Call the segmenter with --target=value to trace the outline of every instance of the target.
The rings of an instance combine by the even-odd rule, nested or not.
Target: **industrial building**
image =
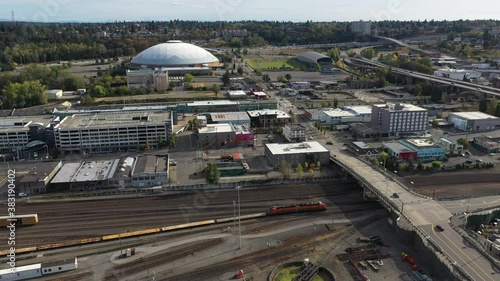
[[[56,100],[60,99],[63,95],[63,91],[60,89],[53,89],[45,91],[45,93],[47,96],[48,100]]]
[[[76,163],[65,163],[60,170],[52,180],[51,183],[51,189],[58,191],[66,190],[77,191],[103,189],[113,187],[113,177],[119,165],[119,159],[111,159],[113,160],[91,161],[83,161]]]
[[[148,146],[152,148],[157,147],[160,142],[167,141],[172,132],[173,121],[171,112],[125,112],[121,113],[92,115],[75,115],[64,118],[54,129],[55,141],[57,148],[61,151],[96,152],[127,151],[135,151]]]
[[[382,145],[382,149],[386,151],[389,155],[399,160],[411,161],[415,161],[418,157],[418,153],[415,151],[399,143],[383,142]]]
[[[169,87],[169,73],[167,69],[159,68],[154,69],[147,69],[131,70],[127,70],[126,74],[127,78],[127,86],[130,88],[151,88],[157,90],[167,90]]]
[[[357,122],[370,122],[371,120],[372,110],[372,106],[368,105],[365,105],[361,106],[345,106],[341,108],[343,110],[353,114],[357,117]]]
[[[377,104],[372,106],[371,128],[377,131],[383,135],[399,137],[402,136],[425,132],[427,124],[428,113],[427,110],[417,106],[409,104],[395,103],[388,103],[386,104]]]
[[[407,139],[405,140],[400,140],[399,143],[413,151],[417,152],[417,161],[422,162],[430,162],[438,160],[439,161],[443,160],[445,155],[445,149],[430,140],[422,139]]]
[[[235,91],[228,91],[228,97],[233,100],[238,99],[246,99],[248,98],[247,94],[243,91],[242,90],[239,90]]]
[[[445,138],[439,138],[437,141],[437,143],[445,149],[445,154],[448,155],[461,155],[464,149],[463,145],[459,144],[456,142],[449,140]]]
[[[377,149],[372,147],[366,143],[361,141],[354,141],[346,143],[347,147],[354,153],[358,155],[377,155],[378,153]]]
[[[222,112],[218,113],[210,113],[208,122],[210,123],[217,124],[230,124],[230,123],[234,125],[250,125],[250,119],[249,115],[245,112]]]
[[[306,129],[304,125],[298,124],[286,124],[283,128],[283,136],[290,142],[302,142],[306,140]]]
[[[478,137],[474,137],[473,144],[473,146],[482,151],[486,153],[500,153],[500,138],[495,138],[487,136],[482,136]]]
[[[168,157],[162,157],[151,155],[146,155],[137,157],[131,172],[132,183],[132,187],[148,187],[159,186],[167,184],[169,179],[168,162]]]
[[[481,112],[453,112],[448,116],[448,120],[450,124],[454,127],[462,131],[468,132],[489,131],[493,130],[500,129],[500,118]]]
[[[329,150],[317,142],[302,142],[304,143],[281,144],[271,143],[265,144],[265,155],[267,160],[273,165],[282,165],[283,162],[289,163],[293,166],[297,166],[298,162],[302,164],[307,163],[315,163],[320,162],[321,165],[329,165],[330,154]]]
[[[287,124],[291,123],[291,117],[286,112],[279,110],[255,110],[253,111],[248,111],[248,115],[250,116],[251,124],[252,127],[266,127],[283,126]]]
[[[30,195],[41,193],[45,193],[50,182],[59,171],[62,166],[62,162],[60,161],[58,162],[39,162],[26,174],[22,176],[17,184],[18,188],[18,192],[23,192]]]
[[[196,101],[188,103],[181,103],[174,107],[177,113],[191,113],[196,114],[200,113],[221,112],[231,112],[246,111],[255,110],[274,109],[278,109],[278,102],[274,99],[270,99],[268,100],[261,100],[239,101],[222,100],[200,101]]]
[[[331,67],[333,63],[333,59],[323,54],[315,52],[304,52],[296,55],[296,58],[301,62],[306,64],[310,67],[316,68],[317,65],[320,65],[323,69],[323,66],[327,67]]]
[[[460,69],[441,69],[434,71],[434,76],[446,78],[463,81],[465,80],[476,79],[481,77],[481,72],[477,71],[468,70]]]
[[[205,127],[199,128],[198,133],[198,142],[201,148],[206,149],[206,148],[235,147],[237,144],[235,140],[236,138],[236,133],[234,129],[232,124],[209,124]]]

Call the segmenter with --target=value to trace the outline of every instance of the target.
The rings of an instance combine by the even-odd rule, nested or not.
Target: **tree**
[[[220,177],[220,171],[218,170],[216,165],[212,163],[208,163],[204,170],[205,180],[206,178],[207,183],[211,184],[215,184],[219,183]]]
[[[244,71],[242,67],[240,65],[237,69],[238,74],[241,76],[243,75]]]
[[[194,81],[194,76],[192,74],[188,73],[186,74],[185,74],[184,78],[184,82],[189,83]]]
[[[433,161],[432,163],[432,167],[436,170],[440,169],[442,164],[441,163],[440,161]]]
[[[334,98],[333,103],[334,108],[337,108],[338,106],[339,101],[338,100],[337,98]]]
[[[500,103],[498,104],[497,104],[494,115],[498,117],[500,117]]]
[[[270,76],[268,74],[264,74],[263,76],[262,74],[262,80],[265,82],[270,82],[271,80]]]
[[[25,81],[21,83],[10,83],[5,86],[3,90],[3,95],[0,95],[0,102],[3,108],[19,108],[30,107],[32,106],[46,104],[48,100],[47,96],[45,93],[47,87],[41,84],[39,80],[33,81]]]
[[[457,140],[457,144],[458,144],[462,145],[464,149],[468,149],[469,145],[468,141],[464,138],[460,138]]]
[[[168,144],[169,148],[174,148],[176,146],[177,136],[175,133],[172,133],[170,137],[168,139]]]
[[[320,169],[321,165],[320,161],[317,161],[316,166],[318,170]]]
[[[87,94],[87,95],[82,96],[80,99],[81,105],[86,106],[93,105],[94,101],[94,98]]]
[[[484,97],[479,103],[479,111],[484,112],[484,113],[488,112],[488,102]]]
[[[421,85],[419,84],[418,83],[415,87],[415,95],[418,96],[422,96],[423,90]]]
[[[223,84],[225,87],[229,86],[230,82],[230,74],[228,70],[225,70],[227,71],[223,74],[222,79]]]
[[[288,81],[290,81],[292,78],[291,74],[287,73],[286,75],[285,73],[285,79]]]
[[[303,166],[299,163],[297,165],[297,171],[299,175],[299,177],[302,177],[303,175],[304,170]]]
[[[219,93],[221,89],[220,90],[220,85],[218,84],[214,84],[212,88],[212,89],[216,96],[218,96],[218,92]]]
[[[432,123],[431,122],[433,128],[435,128],[439,127],[439,122],[437,120],[433,120]]]
[[[170,81],[169,84],[169,90],[175,90],[176,84],[174,81]]]
[[[145,145],[145,151],[148,152],[151,150],[151,146],[148,140]]]

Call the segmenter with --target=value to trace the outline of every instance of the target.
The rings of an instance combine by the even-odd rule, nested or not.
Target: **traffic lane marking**
[[[463,266],[459,264],[460,267],[464,267],[466,266],[470,268],[477,276],[479,278],[482,280],[487,280],[482,277],[482,275],[477,272],[471,265],[471,263],[489,277],[487,273],[482,270],[482,268],[477,265],[474,260],[467,261],[461,257],[465,257],[469,256],[458,247],[449,239],[444,235],[440,235],[442,236],[452,244],[461,254],[459,254],[445,241],[438,234],[435,230],[434,225],[431,225],[432,229],[432,231],[435,237],[446,245],[450,251],[454,253],[458,259],[459,259],[463,262]],[[489,280],[496,281],[495,279],[487,279]]]

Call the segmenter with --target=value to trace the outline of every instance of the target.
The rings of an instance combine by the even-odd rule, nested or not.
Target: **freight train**
[[[9,226],[12,222],[16,225],[33,225],[38,223],[38,215],[36,214],[29,214],[25,215],[7,216],[0,216],[0,226],[4,227]]]
[[[301,212],[318,211],[323,211],[327,209],[327,208],[326,204],[320,201],[319,202],[309,203],[290,204],[288,205],[275,205],[270,208],[266,213],[268,215],[273,215],[291,213]]]

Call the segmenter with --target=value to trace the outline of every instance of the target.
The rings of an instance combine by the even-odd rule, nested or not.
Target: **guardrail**
[[[420,228],[407,216],[401,211],[398,205],[391,201],[379,190],[373,187],[373,185],[366,180],[350,167],[347,166],[335,157],[332,157],[331,160],[338,164],[347,171],[358,180],[368,187],[369,187],[372,192],[376,193],[381,200],[388,206],[398,211],[402,217],[403,217],[412,225],[423,242],[430,250],[435,252],[436,255],[441,254],[448,260],[449,264],[445,264],[450,270],[450,271],[458,280],[463,281],[467,280],[472,281],[476,280],[466,273],[460,265],[459,265],[440,247]],[[396,181],[395,182],[406,190],[413,194],[414,192],[410,190],[400,183]],[[370,165],[372,168],[374,167]]]

